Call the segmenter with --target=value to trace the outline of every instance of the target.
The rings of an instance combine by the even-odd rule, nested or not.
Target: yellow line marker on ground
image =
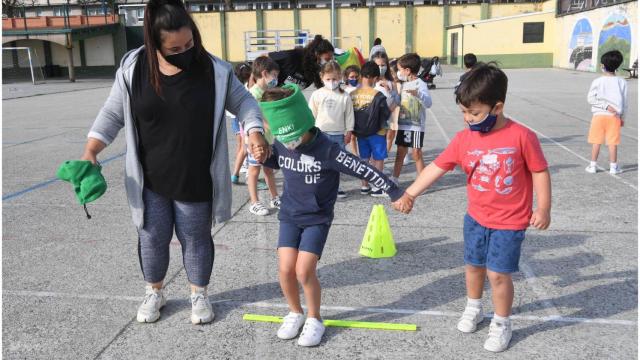
[[[369,322],[345,320],[329,320],[327,319],[322,321],[325,326],[335,327],[356,328],[380,330],[412,331],[417,331],[417,325],[413,324],[393,323]],[[275,316],[252,314],[245,314],[242,320],[251,321],[281,323],[283,322],[283,317]]]

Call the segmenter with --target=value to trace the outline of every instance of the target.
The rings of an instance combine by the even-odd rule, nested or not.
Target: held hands
[[[540,230],[545,230],[549,227],[551,219],[550,218],[550,210],[546,209],[542,209],[538,208],[533,213],[530,220],[530,225]]]
[[[249,150],[258,163],[263,163],[271,154],[271,148],[262,134],[258,132],[254,132],[249,135],[248,144]]]
[[[394,209],[405,214],[409,214],[412,210],[415,198],[407,193],[408,192],[405,192],[400,199],[399,199],[391,204],[394,208]]]
[[[344,137],[344,143],[346,144],[350,144],[352,140],[352,133],[351,131],[347,131]]]

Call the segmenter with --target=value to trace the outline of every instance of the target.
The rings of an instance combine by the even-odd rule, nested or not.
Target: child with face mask
[[[458,166],[466,173],[467,181],[468,208],[463,227],[465,272],[467,296],[467,305],[457,325],[458,330],[464,333],[475,332],[478,324],[484,320],[481,301],[485,280],[487,276],[491,285],[494,314],[484,346],[487,351],[498,352],[506,350],[512,336],[511,313],[514,296],[514,290],[511,274],[518,271],[521,248],[526,229],[531,226],[541,230],[547,229],[550,223],[551,185],[547,162],[534,132],[504,116],[504,106],[507,90],[507,76],[493,64],[478,63],[469,73],[456,92],[456,99],[468,128],[457,133],[441,154],[419,174],[418,178],[406,191],[405,196],[393,206],[407,214],[412,206],[413,200],[447,172]],[[537,198],[536,209],[532,211],[534,190]]]
[[[349,94],[357,89],[360,85],[360,67],[356,65],[350,65],[345,69],[343,74],[344,76],[344,84],[345,82],[344,90]]]
[[[279,68],[276,62],[268,56],[260,56],[253,61],[252,68],[252,76],[255,83],[249,90],[252,95],[259,101],[267,89],[276,87],[278,82]],[[250,196],[251,204],[248,210],[253,214],[263,216],[270,214],[268,208],[259,200],[258,191],[258,182],[261,166],[249,152],[247,156],[249,166],[247,174],[247,184]],[[275,177],[272,169],[268,168],[264,168],[264,175],[267,186],[271,196],[270,207],[276,209],[280,209],[280,200],[275,181]],[[264,136],[271,145],[273,142],[273,136],[267,127]]]
[[[260,103],[264,116],[276,138],[271,153],[263,165],[267,167],[281,168],[284,178],[284,189],[282,197],[282,208],[278,216],[280,223],[278,246],[278,263],[280,284],[290,309],[276,335],[281,339],[294,339],[303,327],[298,343],[301,346],[315,346],[320,343],[325,329],[320,316],[320,306],[321,290],[316,271],[332,223],[341,173],[364,179],[385,191],[393,201],[401,197],[404,193],[381,172],[345,150],[314,125],[314,118],[299,88],[295,85],[290,84],[279,88],[267,90]],[[308,311],[306,320],[300,303],[299,282],[303,288]],[[266,149],[258,148],[255,155],[259,158]]]
[[[338,144],[344,150],[346,144],[350,144],[354,125],[354,118],[353,105],[350,96],[340,87],[341,67],[336,61],[332,60],[321,66],[320,76],[323,83],[324,87],[313,92],[309,100],[309,106],[316,120],[316,126],[328,136],[330,140]],[[346,197],[346,193],[339,188],[337,197],[342,198]]]

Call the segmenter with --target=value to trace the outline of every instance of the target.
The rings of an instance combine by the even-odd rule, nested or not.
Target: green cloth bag
[[[94,165],[91,161],[73,160],[62,162],[56,173],[57,178],[64,181],[70,182],[73,186],[76,197],[81,206],[83,205],[88,218],[91,218],[86,209],[86,204],[96,200],[102,196],[107,191],[107,184],[102,174],[100,165]]]
[[[259,104],[272,132],[276,139],[282,143],[286,143],[297,139],[312,128],[315,124],[315,119],[304,96],[298,86],[294,84],[287,84],[281,87],[287,89],[291,89],[295,92],[290,96],[281,100],[266,102],[260,102]]]

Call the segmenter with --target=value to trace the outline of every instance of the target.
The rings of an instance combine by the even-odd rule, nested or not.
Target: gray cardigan
[[[234,75],[230,64],[214,56],[209,55],[213,64],[213,71],[215,79],[215,97],[212,157],[210,168],[213,186],[213,223],[227,221],[231,216],[231,188],[227,136],[225,121],[225,109],[234,114],[242,122],[247,133],[254,128],[263,128],[261,111],[256,101]],[[133,73],[140,51],[145,51],[143,46],[127,53],[123,58],[115,77],[115,81],[109,96],[94,122],[88,137],[97,139],[108,145],[113,142],[121,128],[125,128],[126,145],[125,166],[125,187],[134,225],[139,229],[144,228],[144,205],[142,196],[144,184],[143,172],[138,153],[138,136],[132,113],[130,92],[132,88]]]

